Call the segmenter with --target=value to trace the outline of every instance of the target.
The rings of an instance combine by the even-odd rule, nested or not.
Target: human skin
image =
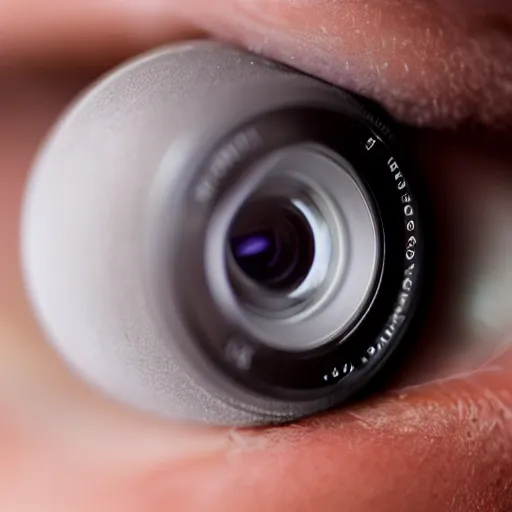
[[[246,431],[179,424],[148,416],[103,397],[72,375],[50,349],[34,321],[23,288],[18,255],[18,228],[23,188],[34,154],[50,126],[77,92],[119,60],[162,43],[198,35],[213,35],[281,60],[380,101],[399,119],[422,128],[418,134],[418,155],[429,161],[433,182],[442,178],[454,184],[457,168],[474,175],[505,172],[512,167],[508,122],[512,117],[512,10],[511,3],[455,0],[336,0],[193,0],[99,1],[5,0],[0,6],[0,435],[0,510],[9,512],[84,511],[301,511],[509,511],[512,507],[512,352],[505,332],[494,346],[499,351],[476,357],[477,344],[447,339],[444,344],[461,347],[460,363],[433,378],[416,374],[409,379],[415,386],[399,386],[357,405],[284,427]],[[464,132],[462,125],[479,122],[488,142]],[[505,130],[498,136],[490,130],[498,125]]]

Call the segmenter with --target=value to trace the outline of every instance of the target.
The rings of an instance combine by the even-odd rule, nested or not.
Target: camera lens
[[[74,370],[115,399],[176,418],[246,426],[290,421],[338,405],[366,389],[415,330],[431,278],[430,201],[409,157],[406,140],[381,108],[358,96],[250,53],[209,41],[162,49],[137,59],[108,76],[83,95],[49,138],[30,181],[23,227],[23,255],[27,286],[49,338]],[[55,195],[55,182],[64,193]]]
[[[277,199],[275,200],[261,201],[243,208],[236,220],[230,236],[230,242],[231,250],[235,263],[246,276],[257,284],[270,290],[279,291],[285,291],[298,286],[304,281],[311,269],[314,257],[315,247],[314,235],[311,227],[305,216],[292,202]]]

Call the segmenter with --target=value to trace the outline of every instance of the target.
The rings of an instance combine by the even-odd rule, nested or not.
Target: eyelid
[[[512,82],[511,36],[488,26],[472,25],[464,9],[450,12],[436,4],[426,1],[384,3],[376,0],[364,4],[351,0],[342,3],[325,1],[292,4],[284,0],[268,1],[231,0],[236,13],[229,22],[225,15],[225,3],[213,5],[201,23],[214,33],[247,46],[252,50],[281,61],[373,99],[382,104],[399,120],[415,126],[452,127],[471,119],[486,124],[510,123],[512,118],[512,97],[508,91]]]
[[[510,398],[500,397],[499,390],[511,385],[504,373],[488,370],[472,376],[407,390],[360,407],[307,420],[297,425],[253,431],[240,431],[239,437],[248,439],[246,447],[237,443],[222,461],[218,458],[197,464],[183,464],[180,468],[170,467],[149,475],[137,489],[141,497],[147,497],[144,509],[159,509],[179,502],[181,510],[213,509],[226,511],[287,510],[354,510],[361,512],[375,510],[376,503],[385,503],[390,510],[405,511],[433,506],[434,502],[443,509],[456,505],[460,510],[507,509],[511,498],[506,486],[511,477],[509,460],[512,450],[510,439]]]
[[[184,5],[180,2],[155,0],[151,9],[141,9],[133,2],[98,8],[80,3],[65,12],[58,1],[34,4],[20,16],[13,16],[20,11],[12,0],[3,8],[0,18],[1,59],[9,64],[14,59],[29,65],[59,61],[59,65],[76,65],[79,60],[101,65],[173,39],[200,36],[206,28],[216,36],[237,43],[376,100],[384,105],[401,121],[418,126],[453,127],[471,118],[486,124],[512,124],[512,96],[509,91],[512,80],[512,39],[509,30],[502,28],[507,19],[501,15],[501,28],[492,23],[474,21],[482,2],[491,13],[510,8],[510,2],[496,0],[489,4],[483,0],[473,0],[474,10],[470,12],[464,0],[438,1],[425,0],[385,2],[379,0],[332,2],[327,0],[291,2],[284,0],[225,0],[218,2],[191,0]],[[51,25],[46,21],[51,12]]]

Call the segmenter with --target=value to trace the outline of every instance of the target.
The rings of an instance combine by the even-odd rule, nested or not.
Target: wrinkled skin
[[[117,1],[5,0],[0,6],[0,320],[0,511],[77,511],[285,511],[503,511],[512,510],[512,352],[506,330],[496,340],[465,343],[464,336],[443,339],[443,351],[458,346],[458,362],[435,374],[411,362],[407,388],[402,385],[350,408],[285,427],[247,431],[179,425],[143,415],[104,398],[71,375],[46,344],[33,319],[22,286],[18,250],[18,223],[23,189],[30,163],[45,133],[74,95],[103,71],[121,59],[165,42],[203,35],[221,37],[377,99],[402,121],[420,126],[417,150],[436,182],[443,181],[445,194],[456,196],[463,192],[451,189],[459,172],[479,177],[501,172],[500,184],[512,170],[509,128],[497,136],[491,130],[512,120],[512,5],[508,1],[456,0],[163,0]],[[469,135],[461,127],[477,122],[486,136]],[[433,314],[428,334],[441,359]],[[512,293],[500,299],[506,313],[512,312]]]

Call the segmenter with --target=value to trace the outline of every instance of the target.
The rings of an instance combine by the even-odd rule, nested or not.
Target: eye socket
[[[361,369],[382,356],[404,324],[399,325],[415,302],[403,303],[403,292],[415,297],[410,280],[429,256],[423,237],[427,206],[409,160],[402,155],[401,137],[392,137],[395,127],[357,97],[290,70],[260,62],[256,57],[211,42],[150,54],[111,75],[81,98],[47,142],[28,190],[23,229],[23,249],[27,281],[36,308],[51,339],[70,364],[101,389],[129,403],[162,414],[219,423],[252,424],[287,421],[322,410],[355,396]],[[257,244],[239,244],[236,217],[253,193],[264,188],[266,196],[296,198],[290,222],[306,256],[300,261],[318,269],[314,281],[302,274],[284,288],[296,290],[308,282],[317,293],[282,297],[274,288],[264,299],[276,314],[271,319],[261,314],[260,304],[233,309],[233,249],[269,251],[269,233],[282,232],[265,229]],[[318,258],[330,251],[337,265],[325,265]],[[169,81],[169,76],[188,76],[186,83]],[[326,321],[301,323],[320,313]],[[341,290],[352,290],[339,301]],[[254,264],[248,275],[254,282]],[[353,278],[353,289],[345,286]]]

